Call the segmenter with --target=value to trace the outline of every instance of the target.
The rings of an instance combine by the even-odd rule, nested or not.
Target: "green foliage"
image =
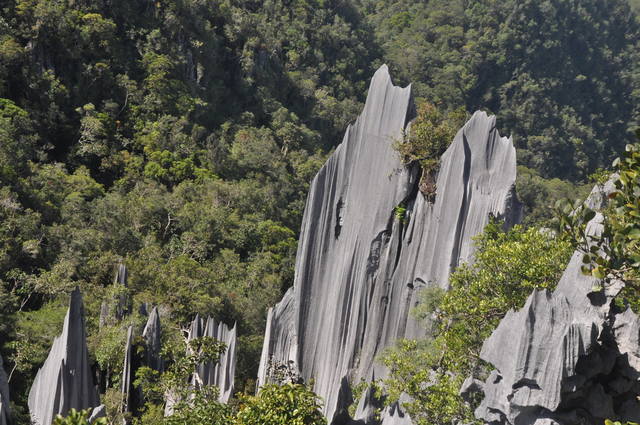
[[[580,184],[576,184],[569,181],[556,178],[546,179],[540,176],[535,170],[522,166],[518,166],[518,172],[516,182],[516,189],[519,199],[523,206],[523,225],[552,226],[555,222],[554,208],[559,201],[572,200],[577,202],[585,200],[593,185],[592,183]]]
[[[498,1],[434,0],[426,2],[364,0],[360,8],[376,30],[376,37],[382,48],[385,62],[389,63],[394,75],[405,83],[411,82],[416,94],[444,110],[452,110],[461,106],[470,112],[480,109],[487,109],[497,114],[497,124],[502,133],[513,135],[520,164],[532,169],[545,178],[582,180],[598,168],[606,167],[632,137],[629,131],[637,120],[638,43],[640,31],[637,15],[631,12],[628,0],[603,1],[539,0]]]
[[[309,183],[358,111],[373,69],[384,59],[403,82],[414,81],[414,92],[422,99],[412,130],[398,147],[404,159],[422,166],[421,190],[426,194],[435,192],[433,176],[440,156],[461,124],[460,107],[468,111],[483,108],[498,112],[498,127],[514,134],[521,162],[528,167],[517,187],[529,216],[527,223],[548,221],[547,203],[566,196],[579,197],[582,186],[554,178],[582,179],[605,164],[624,142],[627,128],[635,116],[637,24],[622,1],[577,3],[563,0],[508,2],[429,1],[351,2],[308,0],[249,2],[240,0],[129,2],[14,0],[4,8],[0,24],[0,301],[0,350],[12,375],[10,385],[17,412],[25,411],[28,386],[62,320],[64,297],[75,285],[96,296],[86,299],[90,352],[112,387],[116,383],[122,355],[118,351],[127,323],[109,323],[101,329],[96,324],[101,301],[109,300],[114,265],[124,262],[129,268],[128,294],[134,306],[150,302],[166,308],[165,329],[179,329],[197,312],[236,324],[241,338],[236,388],[251,388],[267,310],[292,283],[297,237]],[[151,393],[143,419],[157,424],[162,413]],[[398,220],[406,220],[406,211],[395,210]],[[201,418],[215,413],[203,406]]]
[[[638,294],[638,285],[640,285],[640,144],[629,144],[620,158],[614,161],[616,172],[613,182],[615,188],[608,196],[610,202],[602,212],[602,231],[597,234],[588,234],[585,225],[596,216],[596,212],[583,205],[573,209],[565,207],[559,217],[561,228],[567,238],[580,248],[583,253],[583,273],[604,280],[605,286],[616,280],[622,281],[625,286],[617,301],[626,306],[631,305],[637,312],[640,307],[640,298]]]
[[[422,173],[420,183],[420,190],[426,194],[435,194],[435,176],[437,172],[440,158],[452,141],[457,131],[464,123],[466,115],[463,109],[458,109],[450,113],[446,114],[430,103],[423,102],[418,105],[417,117],[412,123],[408,136],[394,143],[394,147],[400,154],[405,164],[417,163],[421,167]]]
[[[383,361],[391,371],[390,378],[384,382],[390,401],[396,401],[403,392],[412,397],[412,402],[405,403],[405,407],[417,424],[444,424],[459,420],[474,421],[472,411],[457,394],[466,376],[482,369],[479,354],[483,342],[491,333],[508,310],[521,307],[533,289],[554,289],[573,249],[570,243],[554,237],[550,232],[531,227],[527,229],[517,226],[505,232],[497,222],[492,222],[476,240],[475,262],[471,265],[461,265],[450,277],[450,290],[446,292],[431,288],[424,289],[419,304],[414,313],[427,327],[429,338],[422,340],[404,340],[383,355]]]
[[[53,419],[53,425],[89,425],[89,416],[90,410],[84,410],[78,411],[72,407],[66,416],[58,415]],[[91,424],[100,425],[107,425],[108,423],[107,418],[98,418]]]
[[[130,294],[135,303],[152,302],[167,307],[166,322],[172,326],[182,326],[194,313],[211,314],[228,323],[238,322],[239,333],[253,339],[262,337],[266,311],[292,283],[296,242],[308,185],[346,124],[356,116],[371,72],[372,40],[357,11],[348,4],[295,1],[291,3],[273,2],[260,7],[243,1],[126,3],[111,5],[95,1],[75,3],[40,0],[16,0],[0,20],[0,252],[0,284],[3,302],[2,351],[11,369],[40,345],[8,345],[14,340],[16,311],[35,312],[78,285],[99,292],[110,284],[114,265],[124,261],[129,268]],[[120,323],[105,327],[89,326],[92,354],[113,385],[121,362],[116,348],[124,333]],[[256,375],[255,342],[238,346],[242,381]],[[23,392],[16,378],[11,383],[12,394]]]
[[[322,414],[320,402],[316,395],[301,384],[286,383],[282,385],[269,384],[262,387],[257,396],[244,396],[241,400],[241,404],[234,425],[280,425],[284,424],[299,425],[321,425],[326,424],[326,420]]]
[[[61,332],[68,304],[66,299],[46,303],[40,310],[18,312],[16,316],[15,331],[15,339],[7,344],[10,354],[9,360],[13,368],[9,374],[13,390],[12,394],[12,400],[18,403],[26,403],[28,393],[36,373],[44,362],[51,347],[52,342]]]
[[[210,387],[206,387],[195,392],[193,398],[187,402],[183,401],[179,402],[174,408],[174,414],[163,419],[163,424],[168,425],[200,425],[204,424],[217,425],[228,425],[233,423],[233,420],[230,407],[217,401],[217,392],[211,391]]]
[[[622,423],[619,421],[612,421],[608,419],[605,419],[605,425],[638,425],[638,423],[632,422],[626,422]]]
[[[209,337],[202,337],[191,340],[187,340],[181,335],[172,332],[163,345],[162,354],[167,363],[166,371],[160,373],[148,367],[137,368],[134,384],[142,392],[145,404],[142,416],[137,420],[141,424],[163,424],[167,425],[188,424],[196,425],[205,423],[218,424],[227,424],[231,412],[229,407],[218,402],[218,391],[217,387],[203,385],[196,380],[192,386],[191,379],[197,367],[203,363],[217,363],[220,355],[226,350],[226,346],[221,342]],[[165,418],[161,412],[166,395],[170,395],[174,402],[172,415]]]
[[[406,219],[406,215],[407,211],[406,207],[407,206],[402,203],[398,205],[397,205],[394,210],[394,215],[397,220],[401,223],[404,223]]]

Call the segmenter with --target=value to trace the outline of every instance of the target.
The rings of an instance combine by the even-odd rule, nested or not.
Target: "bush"
[[[238,413],[235,425],[325,425],[326,421],[321,411],[321,405],[317,395],[301,384],[294,384],[289,383],[281,385],[268,384],[263,387],[257,396],[249,396],[241,399],[241,407]]]

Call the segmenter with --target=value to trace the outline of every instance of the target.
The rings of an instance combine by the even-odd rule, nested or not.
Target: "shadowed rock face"
[[[279,304],[269,312],[260,369],[259,386],[267,381],[268,362],[285,363],[294,362],[305,381],[314,378],[314,389],[325,401],[324,412],[330,420],[343,421],[346,397],[340,389],[344,377],[355,383],[373,376],[384,378],[387,371],[374,362],[375,357],[398,338],[422,336],[424,331],[413,322],[408,313],[416,302],[418,290],[430,284],[448,288],[448,275],[458,264],[472,259],[472,237],[481,232],[491,215],[504,217],[509,225],[519,219],[519,208],[513,192],[516,173],[515,150],[510,139],[500,137],[495,127],[495,118],[478,111],[457,134],[452,144],[442,157],[435,200],[427,200],[418,190],[418,169],[401,165],[399,156],[392,146],[401,136],[414,113],[410,87],[400,88],[392,84],[387,67],[383,66],[374,75],[363,112],[355,122],[347,128],[343,141],[313,180],[305,209],[297,255],[294,285]],[[398,221],[394,209],[401,203],[406,206],[406,218]],[[385,414],[401,423],[406,419],[396,411]]]
[[[509,312],[483,346],[481,358],[495,367],[483,386],[484,399],[476,411],[476,417],[492,424],[571,424],[575,423],[602,424],[605,418],[638,421],[640,417],[640,405],[635,397],[640,391],[638,379],[640,375],[640,325],[638,317],[630,309],[623,313],[616,311],[612,301],[624,285],[620,281],[604,282],[581,273],[582,255],[577,250],[570,261],[555,291],[533,291],[522,310]],[[601,207],[606,194],[612,189],[610,183],[603,188],[597,186],[587,202],[591,208]],[[587,226],[587,234],[598,234],[602,228],[602,216],[598,214]]]
[[[50,425],[54,417],[58,414],[66,415],[71,408],[79,410],[96,407],[100,404],[98,395],[94,385],[87,353],[83,303],[80,291],[77,289],[72,292],[69,308],[65,318],[62,334],[55,339],[50,352],[44,364],[37,374],[29,393],[28,404],[33,423],[40,425]]]
[[[131,301],[127,295],[121,292],[115,299],[115,304],[110,307],[110,303],[104,301],[101,306],[99,322],[99,326],[102,327],[108,324],[121,321],[131,310]],[[114,285],[119,285],[125,288],[127,287],[128,272],[126,265],[121,263],[118,266],[114,280]]]
[[[151,368],[157,371],[162,371],[163,367],[163,363],[160,355],[161,347],[161,331],[160,318],[157,306],[152,309],[142,334],[146,347],[146,365]]]
[[[147,366],[159,372],[163,372],[163,362],[160,355],[161,345],[161,334],[160,319],[157,307],[153,307],[142,333],[142,337],[144,341],[144,358],[140,358],[135,355],[134,344],[134,338],[137,332],[134,332],[133,326],[129,326],[127,330],[126,342],[124,350],[124,359],[121,383],[121,389],[123,400],[122,410],[125,412],[131,411],[137,407],[142,399],[141,389],[134,388],[133,383],[137,368],[142,365]]]
[[[9,404],[10,406],[9,389],[8,382],[6,373],[4,369],[2,357],[0,355],[0,425],[7,425],[10,421],[11,414]]]
[[[236,360],[236,326],[230,329],[227,325],[221,322],[217,323],[213,318],[209,317],[205,320],[200,319],[197,315],[191,326],[189,339],[201,337],[211,337],[224,343],[227,347],[225,353],[221,355],[218,363],[204,363],[198,366],[197,371],[197,378],[194,376],[203,385],[217,386],[219,390],[219,401],[227,403],[233,392]]]

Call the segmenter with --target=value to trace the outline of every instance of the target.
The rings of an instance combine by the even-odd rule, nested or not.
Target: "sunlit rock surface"
[[[143,331],[142,336],[145,342],[145,354],[146,366],[147,366],[157,371],[163,371],[163,362],[160,355],[161,347],[161,329],[160,318],[157,306],[155,306],[152,310],[149,316]]]
[[[490,424],[524,424],[543,423],[572,424],[577,423],[601,425],[605,418],[640,421],[640,406],[636,395],[640,393],[640,348],[639,344],[640,328],[638,317],[630,310],[623,312],[617,310],[612,300],[623,287],[622,281],[613,280],[609,283],[581,274],[582,254],[576,250],[554,292],[534,291],[521,310],[509,312],[483,346],[480,358],[495,367],[484,384],[484,398],[476,413],[477,417]],[[586,204],[593,208],[601,207],[612,186],[610,182],[604,187],[596,187]],[[602,231],[602,216],[598,213],[587,226],[587,234],[594,235]]]
[[[65,415],[72,408],[80,410],[96,407],[100,404],[98,394],[94,385],[87,351],[83,304],[80,292],[77,288],[71,295],[70,305],[65,318],[62,334],[54,340],[51,350],[44,364],[37,374],[29,393],[28,404],[32,422],[38,425],[50,425],[57,414]]]
[[[124,354],[123,370],[121,386],[121,390],[123,399],[123,404],[122,408],[124,412],[128,412],[131,407],[131,403],[132,381],[134,373],[133,366],[133,326],[128,326]]]
[[[211,316],[204,320],[197,316],[191,324],[189,339],[201,337],[211,337],[226,344],[226,350],[220,357],[219,361],[215,364],[209,362],[199,365],[196,371],[197,377],[193,376],[196,380],[203,385],[217,386],[219,390],[219,402],[227,403],[233,392],[236,360],[236,326],[230,329],[227,325],[221,322],[217,323]]]
[[[387,370],[374,362],[375,357],[398,338],[422,336],[422,331],[407,313],[416,304],[418,291],[429,284],[447,288],[449,273],[460,263],[472,260],[472,237],[481,232],[491,215],[504,218],[508,225],[519,219],[519,206],[514,194],[516,171],[515,150],[510,139],[500,137],[495,127],[495,118],[477,111],[459,132],[441,160],[441,167],[437,178],[435,200],[428,200],[418,191],[419,179],[416,167],[404,167],[392,146],[401,136],[415,113],[410,87],[402,88],[393,85],[386,66],[382,66],[373,77],[363,112],[355,122],[347,128],[343,141],[313,180],[305,209],[297,255],[294,285],[279,304],[269,312],[259,376],[260,386],[268,380],[268,364],[293,362],[306,380],[314,379],[314,389],[325,401],[324,412],[331,421],[337,411],[341,417],[345,407],[340,400],[348,400],[340,390],[343,377],[355,384],[372,376],[384,378]],[[395,208],[402,203],[407,209],[403,221],[396,217]],[[407,417],[390,411],[385,415],[394,417],[399,425]]]

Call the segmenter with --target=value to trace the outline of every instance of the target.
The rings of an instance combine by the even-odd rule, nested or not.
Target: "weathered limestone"
[[[519,219],[519,205],[513,193],[516,173],[515,150],[510,139],[500,137],[495,127],[495,118],[477,111],[459,132],[443,157],[437,178],[435,200],[427,199],[418,191],[419,177],[416,167],[404,167],[392,144],[401,137],[414,113],[410,87],[400,88],[392,84],[387,67],[383,66],[374,75],[363,112],[355,122],[347,128],[343,141],[313,180],[305,209],[297,255],[294,285],[279,304],[269,312],[259,376],[259,385],[266,383],[269,362],[283,363],[294,362],[305,380],[314,379],[314,389],[325,401],[324,412],[330,420],[345,412],[340,389],[344,377],[355,383],[374,375],[383,379],[388,372],[373,360],[385,348],[401,337],[420,337],[424,332],[407,313],[416,304],[418,291],[429,284],[448,288],[448,275],[459,263],[472,260],[472,237],[481,232],[491,215],[504,218],[508,225]],[[395,208],[401,204],[407,209],[403,220],[396,218]],[[389,416],[400,418],[400,412],[388,412]]]
[[[123,352],[125,353],[121,383],[121,390],[123,397],[122,407],[124,412],[131,411],[137,407],[136,403],[140,402],[142,395],[139,389],[134,389],[133,382],[136,370],[141,365],[147,366],[159,372],[163,372],[163,362],[160,355],[161,345],[161,334],[160,319],[157,307],[153,307],[142,332],[142,336],[144,341],[144,358],[139,358],[134,355],[133,345],[134,335],[134,329],[132,325],[128,327],[125,347]],[[141,315],[143,310],[141,307]]]
[[[100,404],[98,394],[94,385],[87,351],[83,304],[80,292],[77,288],[71,294],[70,305],[65,319],[62,334],[54,340],[50,353],[44,364],[37,374],[29,393],[28,404],[33,423],[40,425],[50,425],[54,417],[58,414],[65,415],[72,408],[79,410],[96,407]]]
[[[163,370],[163,362],[160,355],[161,347],[161,330],[160,319],[157,306],[154,306],[145,326],[142,334],[146,347],[145,356],[146,354],[146,365],[154,370],[161,371]]]
[[[576,250],[554,293],[534,290],[522,310],[508,312],[490,338],[485,341],[481,353],[481,358],[495,367],[483,385],[484,398],[475,415],[489,424],[602,424],[605,418],[636,421],[640,419],[640,405],[636,397],[640,389],[640,325],[638,317],[630,310],[620,313],[612,301],[623,287],[622,281],[614,280],[607,283],[581,273],[582,255]],[[596,187],[587,203],[592,208],[601,207],[611,187],[610,183],[604,188]],[[598,214],[587,226],[587,234],[594,235],[601,231],[602,216]]]
[[[236,326],[230,329],[227,325],[222,322],[218,323],[210,316],[204,321],[197,315],[190,328],[189,339],[201,337],[211,337],[226,344],[226,351],[220,356],[219,361],[215,364],[208,362],[199,365],[196,371],[197,376],[194,375],[194,381],[196,380],[203,385],[217,386],[219,391],[219,402],[227,403],[233,393],[236,361]]]
[[[111,303],[104,301],[102,302],[99,321],[99,326],[102,327],[114,321],[117,322],[121,321],[131,310],[131,301],[127,295],[123,293],[119,293]],[[117,285],[123,288],[127,288],[128,273],[126,265],[121,263],[118,266],[114,280],[114,285]]]
[[[132,358],[133,354],[132,350],[133,340],[133,327],[129,326],[127,330],[127,334],[125,347],[125,351],[122,380],[121,385],[121,392],[123,396],[123,402],[122,407],[124,412],[128,412],[130,408],[133,370],[132,369]]]
[[[8,425],[11,419],[10,402],[8,381],[6,373],[4,369],[2,357],[0,355],[0,425]]]

